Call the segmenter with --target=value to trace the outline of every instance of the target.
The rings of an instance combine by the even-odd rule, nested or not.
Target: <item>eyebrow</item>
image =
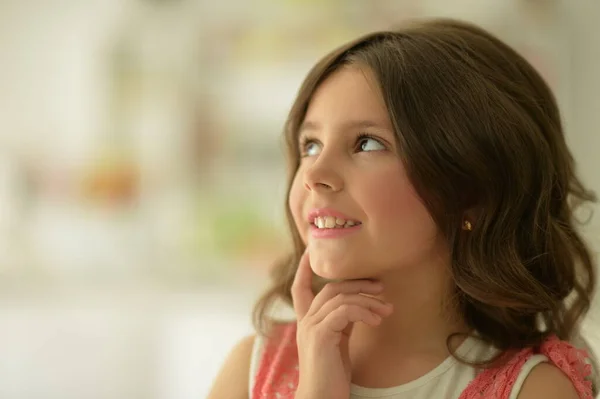
[[[374,127],[377,128],[389,130],[389,127],[386,127],[386,124],[381,123],[371,120],[351,120],[346,122],[345,122],[339,126],[340,130],[372,128]],[[304,121],[300,126],[298,131],[300,135],[303,131],[319,130],[320,124],[310,121]]]

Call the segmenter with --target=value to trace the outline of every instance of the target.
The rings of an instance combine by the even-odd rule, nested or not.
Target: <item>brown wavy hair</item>
[[[582,204],[595,201],[595,194],[586,189],[575,173],[575,163],[566,143],[556,101],[548,85],[529,63],[513,49],[489,33],[471,24],[444,19],[415,22],[398,30],[372,33],[346,44],[327,55],[312,68],[302,85],[286,122],[284,134],[289,163],[288,191],[299,164],[298,130],[315,89],[333,72],[346,65],[354,65],[372,71],[379,85],[396,134],[400,154],[410,179],[447,242],[451,256],[451,271],[456,289],[455,302],[466,321],[481,339],[504,351],[538,345],[552,333],[567,341],[578,335],[579,322],[589,309],[595,286],[595,267],[589,249],[576,228],[575,210]],[[271,320],[267,312],[277,299],[292,304],[290,289],[304,245],[296,228],[286,201],[287,216],[295,251],[273,268],[274,284],[257,303],[253,313],[257,331],[266,332]],[[459,229],[465,210],[476,209],[477,217],[470,232]]]

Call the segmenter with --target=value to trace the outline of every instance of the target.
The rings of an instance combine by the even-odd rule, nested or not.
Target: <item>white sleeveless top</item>
[[[365,388],[351,383],[351,390],[350,399],[382,398],[387,399],[457,399],[470,382],[476,377],[476,371],[474,367],[460,363],[451,355],[435,368],[424,375],[410,382],[392,388]],[[456,351],[457,355],[471,361],[489,358],[495,353],[495,349],[474,338],[468,337],[459,347]],[[511,392],[510,399],[516,399],[526,378],[534,367],[540,363],[549,361],[546,356],[540,354],[531,356],[523,366]],[[261,356],[264,339],[257,335],[254,342],[250,370],[250,382],[249,393],[252,391]]]

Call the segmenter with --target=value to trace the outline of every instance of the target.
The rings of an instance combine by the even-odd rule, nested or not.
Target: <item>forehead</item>
[[[302,128],[326,125],[333,127],[345,125],[350,121],[368,121],[386,128],[391,128],[391,124],[387,110],[376,79],[370,70],[353,66],[345,66],[334,72],[321,83],[314,93],[309,103]]]

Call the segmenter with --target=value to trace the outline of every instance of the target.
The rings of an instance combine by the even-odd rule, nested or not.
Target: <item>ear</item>
[[[463,215],[461,227],[466,230],[470,230],[473,228],[468,228],[468,226],[474,227],[479,219],[482,212],[481,208],[475,207],[471,207],[463,212]]]

